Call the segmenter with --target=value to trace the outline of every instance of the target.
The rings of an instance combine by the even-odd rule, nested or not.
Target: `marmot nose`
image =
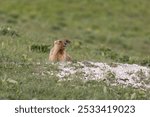
[[[64,46],[68,45],[67,44],[67,42],[64,42]]]
[[[70,43],[71,43],[69,40],[65,40],[64,43],[65,46]]]
[[[64,41],[67,43],[71,43],[71,41],[67,40]]]

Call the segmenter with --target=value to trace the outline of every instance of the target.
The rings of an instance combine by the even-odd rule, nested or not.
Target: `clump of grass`
[[[116,79],[116,74],[110,71],[108,71],[105,76],[108,82],[113,83],[115,83]]]
[[[32,46],[31,44],[30,50],[34,52],[40,52],[45,53],[50,51],[50,45],[41,45],[33,44]]]
[[[140,63],[141,65],[148,66],[150,67],[150,57],[148,57],[143,59],[142,59]]]
[[[3,36],[9,36],[14,37],[14,36],[18,37],[19,35],[17,31],[16,31],[12,28],[8,26],[3,26],[1,27],[0,28],[0,35]]]

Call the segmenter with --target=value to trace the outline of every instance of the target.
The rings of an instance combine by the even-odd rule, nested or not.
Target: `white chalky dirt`
[[[59,66],[59,72],[57,75],[58,77],[62,79],[67,77],[68,78],[72,75],[77,75],[78,73],[82,74],[82,79],[89,80],[103,80],[108,81],[111,85],[123,84],[127,86],[132,86],[138,88],[150,88],[150,68],[141,66],[134,64],[124,64],[116,63],[113,65],[109,65],[105,63],[95,62],[88,61],[86,62],[68,63],[60,63]]]

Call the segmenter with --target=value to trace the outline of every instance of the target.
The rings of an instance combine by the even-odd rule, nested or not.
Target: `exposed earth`
[[[150,88],[150,69],[146,67],[137,65],[138,64],[129,64],[113,63],[109,64],[98,62],[84,61],[86,62],[68,63],[59,63],[59,71],[57,74],[57,75],[61,80],[70,79],[71,79],[71,76],[76,76],[77,78],[81,77],[84,81],[89,80],[101,80],[105,81],[110,84],[113,85],[122,84],[120,85],[131,86],[137,88]]]

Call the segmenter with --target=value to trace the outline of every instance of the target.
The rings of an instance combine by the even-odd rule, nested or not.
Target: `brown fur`
[[[71,57],[66,53],[65,49],[66,45],[70,43],[70,41],[68,40],[56,40],[55,42],[54,40],[54,45],[52,49],[50,50],[49,59],[49,60],[53,62],[60,61],[71,61]]]

